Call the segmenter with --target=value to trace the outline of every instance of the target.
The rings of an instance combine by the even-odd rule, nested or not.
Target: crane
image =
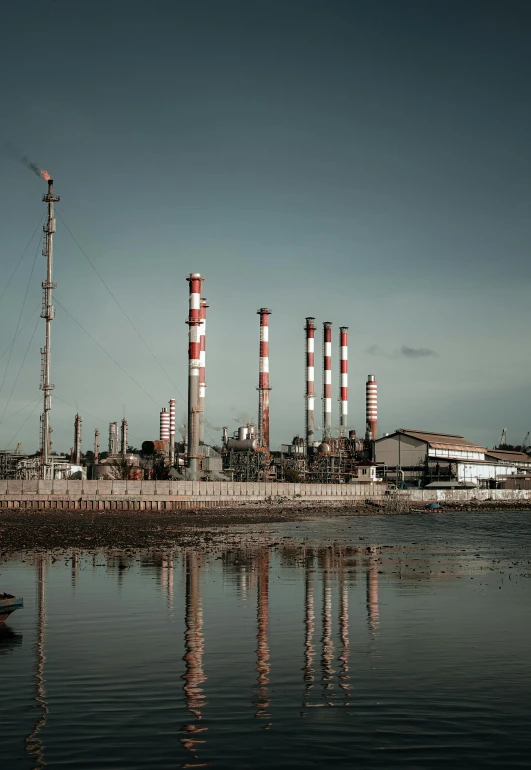
[[[498,447],[499,448],[500,448],[507,443],[507,429],[503,427],[502,432],[499,440]]]

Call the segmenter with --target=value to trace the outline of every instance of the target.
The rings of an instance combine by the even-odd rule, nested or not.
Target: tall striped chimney
[[[189,316],[186,322],[189,327],[189,370],[188,393],[188,467],[192,478],[196,478],[199,468],[199,428],[201,407],[199,402],[200,358],[201,295],[204,277],[199,273],[191,273],[186,277],[189,284]]]
[[[366,384],[366,439],[377,440],[377,384],[374,375],[370,374]]]
[[[166,450],[168,447],[170,435],[170,415],[166,408],[163,408],[160,413],[160,432],[159,434],[161,442],[164,442],[165,448]]]
[[[269,383],[269,338],[268,333],[269,325],[268,318],[272,311],[267,308],[262,308],[257,311],[260,317],[260,348],[259,371],[259,385],[258,389],[259,393],[258,428],[259,433],[258,438],[260,447],[269,450],[270,446],[269,399],[269,393],[271,389]]]
[[[307,451],[313,445],[314,441],[315,411],[315,323],[315,317],[307,317],[305,329],[306,335],[306,437]]]
[[[205,431],[204,420],[204,408],[206,392],[206,314],[209,303],[202,297],[200,305],[201,314],[200,333],[200,363],[199,386],[199,404],[201,412],[199,423],[199,444],[204,444]]]
[[[175,461],[175,430],[176,424],[175,419],[176,403],[176,399],[169,399],[169,453],[170,465],[173,465]]]
[[[340,385],[339,401],[340,405],[339,415],[340,435],[347,436],[348,412],[348,327],[340,327],[339,343],[340,363],[339,373]]]
[[[323,327],[323,426],[322,433],[323,441],[330,440],[332,429],[332,417],[331,419],[332,406],[332,322],[324,322]]]

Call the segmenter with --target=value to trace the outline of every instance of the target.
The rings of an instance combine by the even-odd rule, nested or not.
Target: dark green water
[[[0,714],[3,768],[139,769],[192,767],[235,768],[366,768],[529,767],[531,746],[531,517],[527,512],[354,518],[265,527],[265,541],[249,528],[242,544],[232,533],[224,543],[154,552],[21,555],[0,561],[0,588],[24,597],[25,609],[14,614],[0,637]]]

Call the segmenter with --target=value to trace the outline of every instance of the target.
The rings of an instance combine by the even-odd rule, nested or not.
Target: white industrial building
[[[374,454],[376,463],[380,466],[387,479],[425,485],[439,482],[445,486],[453,485],[462,486],[496,487],[507,476],[531,469],[531,458],[522,453],[491,450],[466,440],[462,436],[406,429],[397,429],[394,433],[386,435],[374,442]]]

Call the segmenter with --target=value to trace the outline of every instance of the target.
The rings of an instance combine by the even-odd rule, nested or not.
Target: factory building
[[[518,473],[518,467],[513,458],[504,457],[500,455],[513,455],[522,453],[508,453],[491,450],[469,441],[458,435],[438,433],[406,429],[398,429],[393,433],[382,437],[374,442],[375,461],[381,467],[386,479],[422,486],[430,485],[495,487],[509,476]]]

